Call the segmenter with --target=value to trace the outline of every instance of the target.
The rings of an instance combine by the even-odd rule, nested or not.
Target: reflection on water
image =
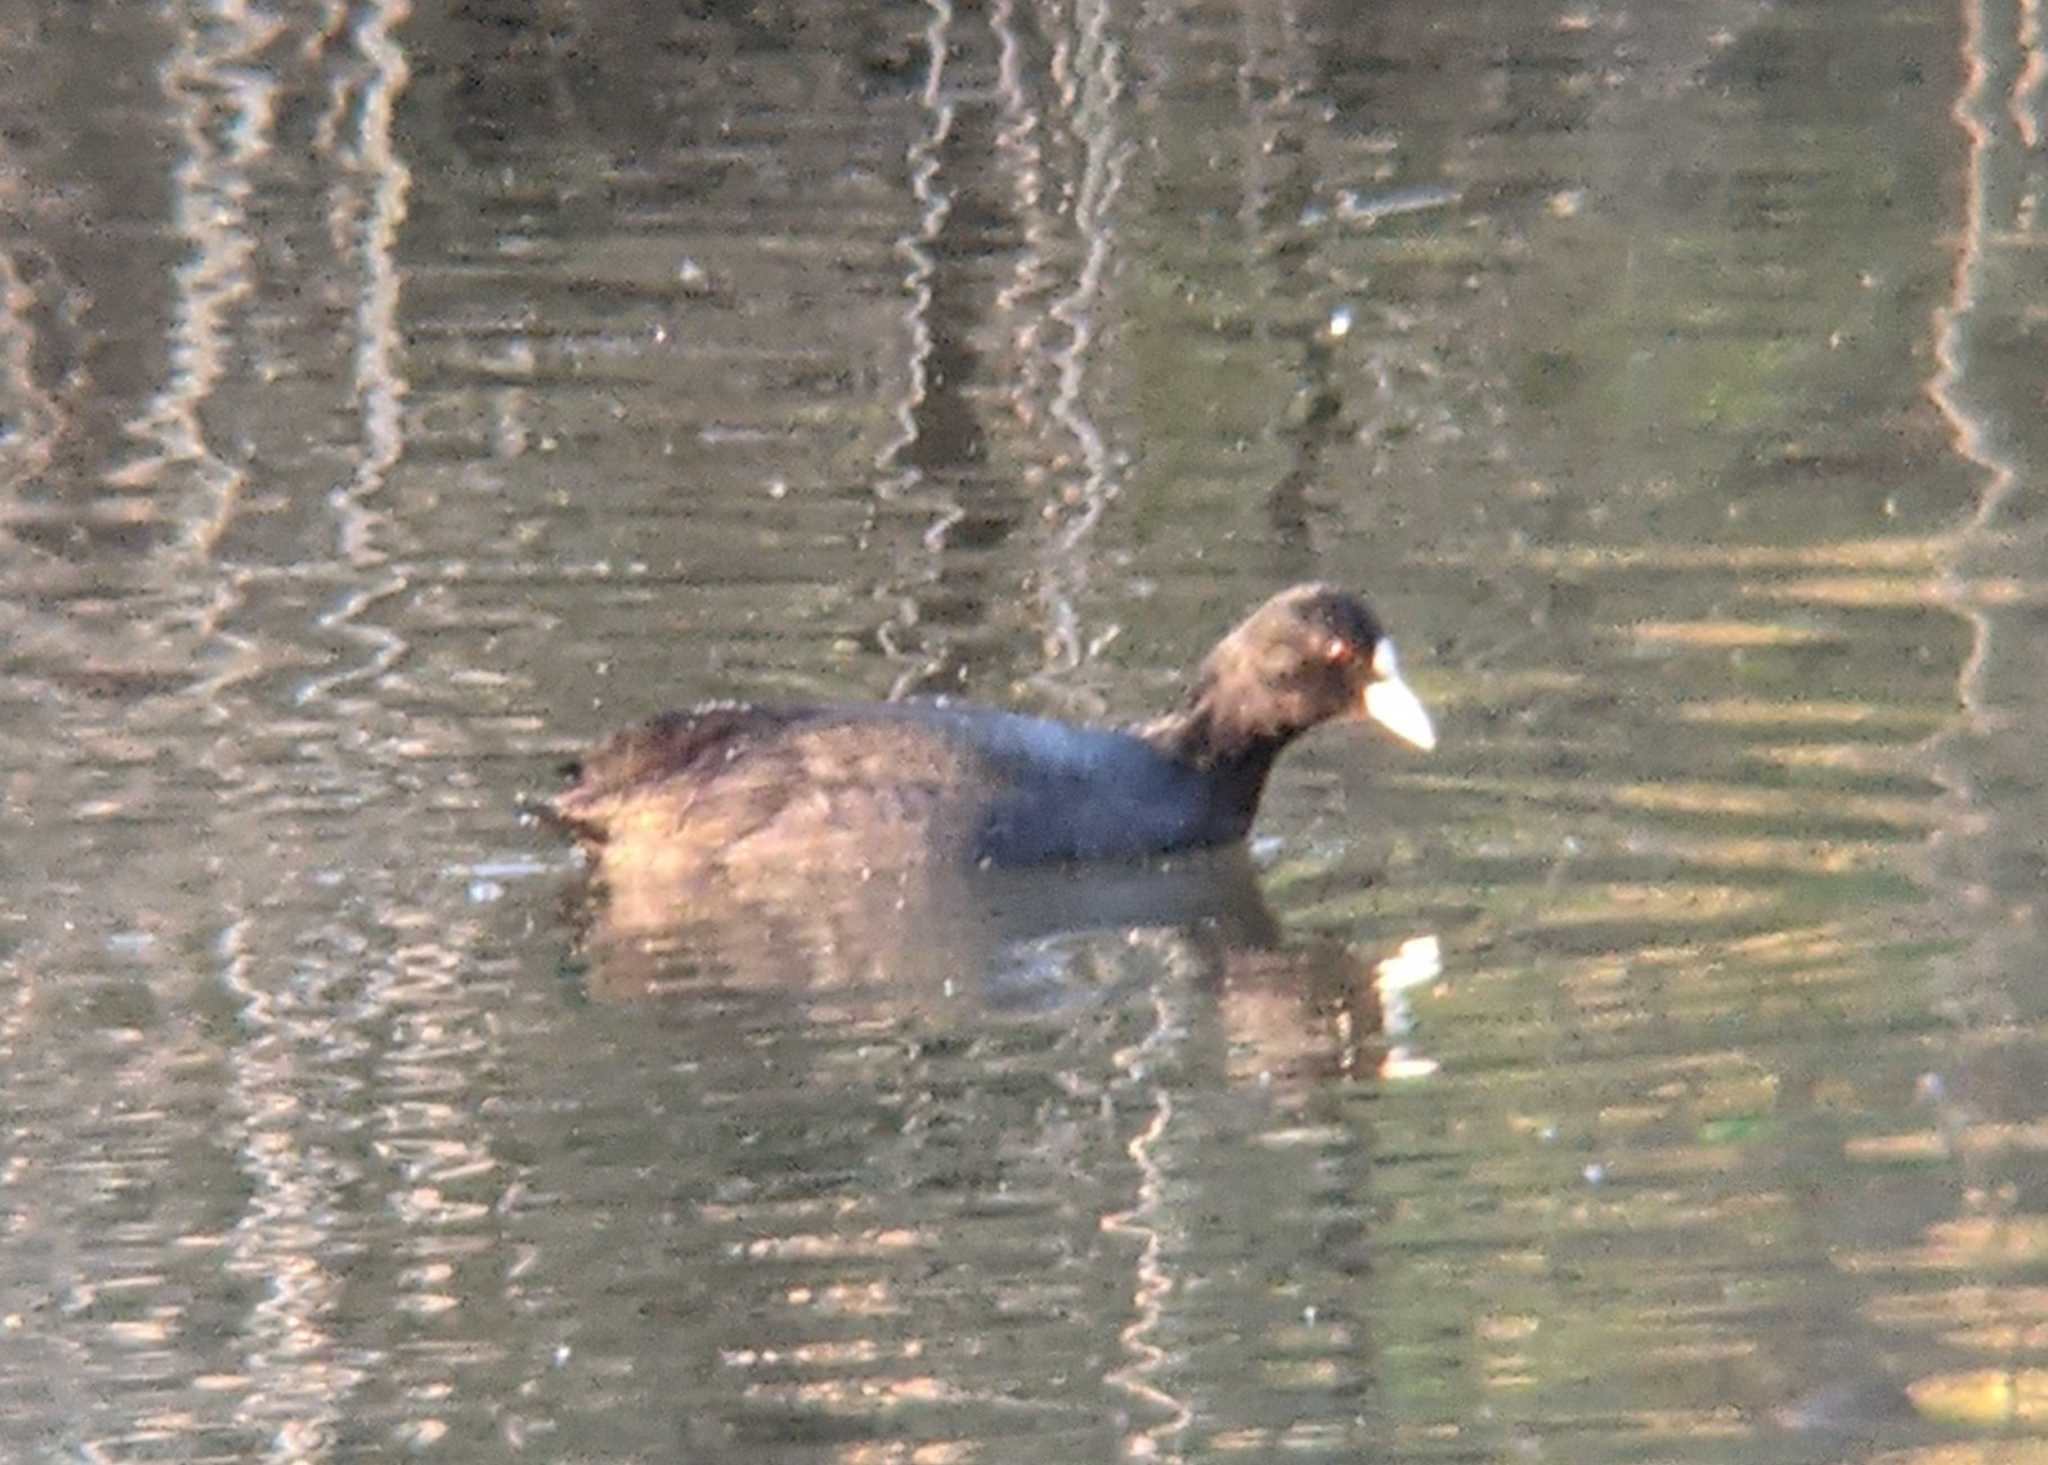
[[[0,720],[1,1096],[14,1120],[0,1180],[0,1455],[107,1458],[874,1459],[1510,1455],[1785,1460],[2029,1448],[2041,1325],[2040,697],[2042,47],[2027,6],[1575,9],[1340,4],[844,6],[786,3],[616,15],[594,6],[50,9],[0,33]],[[1334,736],[1290,754],[1244,858],[986,879],[584,892],[561,844],[518,818],[557,755],[662,706],[929,691],[1112,722],[1164,704],[1215,624],[1283,583],[1352,584],[1384,606],[1445,737],[1422,765]]]
[[[1202,852],[1162,863],[1011,871],[919,864],[893,869],[803,870],[780,882],[765,872],[692,874],[613,865],[607,883],[589,897],[588,950],[622,960],[634,955],[661,963],[677,951],[698,948],[742,982],[823,990],[874,983],[913,1011],[938,983],[975,1001],[1057,1007],[1064,999],[1050,970],[1048,990],[1034,996],[1025,977],[1032,951],[1064,940],[1143,929],[1200,925],[1235,946],[1270,946],[1278,933],[1243,851]],[[593,986],[615,999],[630,1000],[636,984],[607,974],[602,956],[594,963]]]
[[[818,881],[808,892],[708,889],[693,881],[597,899],[572,978],[578,993],[617,1013],[596,1023],[608,1066],[624,1065],[673,1145],[686,1205],[663,1221],[666,1244],[689,1262],[643,1278],[662,1297],[684,1276],[712,1313],[724,1375],[698,1402],[727,1414],[730,1445],[752,1447],[823,1429],[926,1429],[903,1412],[954,1414],[1000,1435],[1017,1428],[1093,1459],[1139,1441],[1187,1428],[1188,1348],[1220,1348],[1261,1313],[1294,1333],[1290,1407],[1330,1396],[1326,1367],[1356,1388],[1351,1305],[1303,1272],[1286,1301],[1202,1258],[1232,1214],[1292,1240],[1290,1266],[1308,1266],[1319,1251],[1355,1258],[1363,1221],[1340,1175],[1364,1158],[1355,1135],[1298,1111],[1318,1086],[1370,1074],[1382,1056],[1382,962],[1326,936],[1284,940],[1242,851],[1153,865]],[[1101,1359],[1098,1372],[1075,1376],[1064,1365],[1076,1355]],[[1182,1296],[1190,1268],[1210,1275],[1200,1298]],[[642,919],[665,902],[666,924]]]
[[[921,1026],[942,1026],[963,1015],[1065,1019],[1079,1009],[1141,997],[1160,961],[1215,1002],[1232,1046],[1231,1072],[1260,1081],[1357,1073],[1389,1016],[1397,1036],[1412,1027],[1411,993],[1440,974],[1435,938],[1415,937],[1374,963],[1327,936],[1286,941],[1244,850],[1231,847],[1147,863],[1009,870],[920,866],[889,872],[810,872],[786,889],[757,878],[646,876],[615,869],[608,884],[569,896],[583,925],[577,944],[576,983],[583,995],[606,1004],[693,1002],[719,992],[773,993],[796,1006],[857,1000],[866,1012]]]

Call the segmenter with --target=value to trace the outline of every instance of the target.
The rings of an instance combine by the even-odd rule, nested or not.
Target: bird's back
[[[600,847],[607,868],[660,869],[902,865],[930,860],[1007,865],[1074,859],[1129,857],[1237,837],[1243,821],[1218,820],[1212,791],[1200,776],[1127,733],[1072,726],[1019,714],[931,703],[770,708],[724,705],[668,715],[615,736],[583,761],[577,782],[552,805],[558,816]]]

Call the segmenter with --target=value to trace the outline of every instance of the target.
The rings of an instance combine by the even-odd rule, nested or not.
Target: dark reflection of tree
[[[822,1353],[838,1327],[830,1307],[775,1305],[778,1297],[887,1296],[862,1327],[907,1398],[958,1399],[968,1435],[1009,1427],[975,1411],[986,1356],[1006,1337],[1003,1396],[1010,1411],[1069,1410],[1067,1429],[1121,1428],[1159,1442],[1216,1424],[1185,1407],[1237,1367],[1313,1375],[1314,1384],[1245,1390],[1224,1408],[1233,1430],[1354,1429],[1370,1397],[1370,1330],[1356,1282],[1369,1260],[1368,1132],[1327,1109],[1329,1087],[1374,1071],[1381,1012],[1371,955],[1329,938],[1282,938],[1240,850],[1158,866],[892,875],[720,888],[670,880],[600,892],[572,967],[575,990],[631,1020],[613,1066],[647,1052],[683,1221],[663,1244],[693,1262],[649,1277],[645,1304],[660,1317],[694,1311],[695,1325],[671,1339],[681,1359],[822,1357],[774,1414],[777,1430],[878,1428],[887,1439],[914,1438],[933,1421],[913,1411],[861,1426],[857,1368]],[[759,1391],[708,1393],[704,1407],[734,1430],[763,1428],[759,1394],[778,1391],[770,1369]],[[1244,1234],[1287,1263],[1284,1280],[1243,1262]],[[1124,1407],[1100,1407],[1105,1378]]]
[[[1320,563],[1313,531],[1329,448],[1357,428],[1345,421],[1342,402],[1344,377],[1335,367],[1329,323],[1336,313],[1353,307],[1318,269],[1317,221],[1332,168],[1316,85],[1323,50],[1317,26],[1305,22],[1299,6],[1289,4],[1244,13],[1244,47],[1237,74],[1240,109],[1246,120],[1244,195],[1241,218],[1260,295],[1263,335],[1295,361],[1290,399],[1273,403],[1273,430],[1281,441],[1284,466],[1266,488],[1265,507],[1273,574],[1281,582],[1309,578]]]
[[[898,245],[909,266],[905,317],[906,391],[896,410],[900,429],[879,464],[877,533],[898,543],[893,580],[884,589],[898,609],[879,631],[883,648],[903,665],[892,691],[951,691],[969,679],[975,660],[995,653],[999,638],[989,624],[996,603],[974,566],[978,555],[1001,547],[1025,515],[1016,486],[1000,471],[985,408],[991,389],[990,318],[1000,286],[999,262],[1012,251],[1017,230],[1011,192],[988,163],[1003,156],[998,142],[1003,126],[991,86],[998,64],[995,42],[975,17],[941,7],[928,25],[924,83],[918,97],[921,132],[909,145],[909,183],[918,211],[918,228]]]
[[[1010,663],[1020,630],[1052,664],[1039,689],[1057,701],[1066,695],[1056,672],[1076,665],[1087,649],[1072,606],[1084,541],[1114,489],[1111,459],[1087,401],[1104,280],[1116,262],[1111,237],[1121,145],[1114,134],[1115,48],[1105,35],[1106,11],[1001,3],[982,14],[941,8],[931,23],[924,105],[927,132],[910,147],[911,185],[921,208],[921,228],[902,245],[911,263],[908,392],[898,411],[902,431],[881,462],[883,508],[922,513],[915,545],[898,552],[920,566],[898,588],[899,614],[882,630],[885,647],[910,662],[894,690],[951,691],[975,680],[978,662]],[[1052,533],[1029,596],[1020,601],[1012,584],[988,585],[994,553],[1022,527],[1044,522]]]

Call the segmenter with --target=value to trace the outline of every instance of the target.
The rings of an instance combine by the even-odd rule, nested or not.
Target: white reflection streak
[[[398,365],[402,343],[398,322],[401,289],[396,250],[407,211],[410,173],[393,144],[393,114],[410,76],[404,51],[391,37],[410,12],[408,0],[389,0],[373,9],[356,32],[356,44],[374,68],[362,95],[360,127],[352,161],[371,183],[359,241],[337,240],[345,253],[354,244],[362,267],[363,286],[358,299],[354,381],[361,409],[365,452],[350,485],[336,499],[341,518],[340,551],[354,565],[380,563],[384,557],[371,543],[371,530],[383,516],[366,508],[363,500],[379,491],[403,449],[402,410],[408,386]],[[337,224],[354,212],[337,199]]]
[[[1085,474],[1075,497],[1080,508],[1055,536],[1041,596],[1049,626],[1046,641],[1048,666],[1032,680],[1045,687],[1047,678],[1078,666],[1086,654],[1115,635],[1113,630],[1084,649],[1074,603],[1085,558],[1076,553],[1116,493],[1112,457],[1086,403],[1086,380],[1096,311],[1115,256],[1112,211],[1121,191],[1130,145],[1121,139],[1116,126],[1116,107],[1123,97],[1122,48],[1110,34],[1108,0],[1083,0],[1079,44],[1069,54],[1063,40],[1055,56],[1055,80],[1062,80],[1061,104],[1072,109],[1072,131],[1082,150],[1080,178],[1073,203],[1075,230],[1082,247],[1082,262],[1072,288],[1052,304],[1047,314],[1067,329],[1065,343],[1056,353],[1057,387],[1049,412],[1076,444]]]
[[[1081,179],[1075,202],[1076,230],[1084,246],[1083,264],[1072,290],[1053,305],[1050,314],[1069,328],[1068,342],[1059,355],[1059,388],[1051,411],[1079,445],[1087,472],[1082,491],[1083,512],[1061,534],[1057,547],[1062,553],[1072,550],[1092,528],[1114,490],[1109,452],[1084,403],[1085,376],[1093,333],[1092,312],[1100,301],[1114,255],[1113,208],[1120,194],[1130,146],[1117,135],[1115,108],[1122,98],[1121,46],[1108,35],[1108,0],[1088,0],[1077,62],[1080,78],[1080,100],[1076,115],[1076,133],[1084,149]]]
[[[918,411],[929,393],[934,340],[931,318],[937,264],[934,249],[950,210],[951,198],[938,183],[942,148],[952,129],[955,110],[944,89],[949,36],[955,15],[949,0],[927,0],[932,19],[926,29],[928,71],[921,99],[930,119],[928,130],[909,147],[911,195],[921,209],[916,233],[900,239],[898,247],[911,264],[903,283],[911,298],[906,315],[910,337],[905,391],[895,410],[900,432],[885,447],[878,461],[887,475],[877,484],[877,497],[885,502],[904,501],[923,479],[922,471],[903,456],[919,439]],[[965,512],[956,502],[938,506],[938,516],[925,532],[924,546],[934,553],[943,547],[945,535]],[[903,657],[891,624],[878,627],[877,638],[891,658]],[[921,668],[911,668],[899,677],[890,695],[897,696],[916,678]],[[907,621],[914,613],[906,595],[901,615]]]
[[[362,1372],[334,1361],[332,1336],[321,1326],[341,1287],[319,1261],[332,1240],[322,1218],[342,1177],[309,1151],[300,1132],[304,1116],[297,1092],[307,1078],[296,1057],[296,1038],[304,1033],[303,1018],[281,1013],[271,993],[252,981],[247,917],[230,923],[219,939],[219,975],[223,988],[236,998],[240,1038],[232,1069],[235,1106],[244,1117],[239,1160],[250,1189],[245,1213],[229,1234],[226,1271],[262,1283],[265,1295],[252,1307],[247,1354],[248,1391],[235,1408],[237,1423],[269,1431],[271,1459],[299,1460],[330,1442],[342,1402],[361,1381]]]
[[[171,465],[190,464],[205,492],[200,502],[168,511],[185,527],[184,544],[202,558],[211,558],[237,509],[246,476],[206,445],[200,414],[222,376],[224,319],[253,288],[249,266],[255,248],[245,208],[252,189],[247,169],[270,151],[276,83],[266,72],[244,65],[276,36],[280,23],[230,0],[199,16],[186,16],[179,42],[162,69],[163,84],[184,139],[184,153],[173,172],[170,194],[174,230],[191,248],[190,258],[175,270],[167,381],[127,432],[150,445],[151,451],[107,475],[112,486],[144,491],[157,488]]]
[[[996,152],[1013,176],[1013,193],[1024,245],[1013,268],[1011,283],[998,293],[995,304],[1000,315],[1012,316],[1041,285],[1053,235],[1044,206],[1045,171],[1043,150],[1038,140],[1041,118],[1025,76],[1025,57],[1018,28],[1015,0],[997,0],[990,13],[990,25],[999,42],[996,91],[1005,121],[995,137]],[[1028,329],[1019,332],[1017,342],[1025,359],[1026,378],[1015,399],[1020,414],[1028,413],[1031,390],[1035,382],[1028,351],[1034,332]]]
[[[928,130],[909,147],[911,193],[920,208],[917,232],[900,240],[898,247],[911,263],[903,284],[911,297],[907,317],[910,333],[907,388],[895,411],[900,433],[885,446],[880,460],[885,468],[895,468],[905,451],[919,439],[917,412],[929,392],[934,340],[930,320],[936,262],[933,250],[949,212],[951,199],[937,183],[942,147],[951,130],[955,110],[943,92],[948,37],[954,15],[949,0],[929,0],[933,18],[925,31],[930,59],[922,100],[930,119]],[[882,485],[884,497],[895,498],[921,481],[921,470],[909,464]],[[928,539],[942,535],[952,518],[928,531]]]
[[[1968,556],[2001,546],[1997,518],[2022,481],[2020,467],[2000,437],[1996,367],[1981,391],[1971,391],[1972,349],[1986,302],[2018,310],[2023,303],[2002,287],[1994,251],[2020,252],[2038,246],[2026,176],[2037,127],[2025,100],[2039,82],[2038,11],[2022,0],[2010,38],[1988,33],[1984,0],[1960,0],[1964,84],[1950,112],[1966,143],[1965,187],[1950,297],[1933,314],[1936,371],[1926,391],[1952,428],[1953,451],[1986,474],[1973,513],[1943,540],[1938,595],[1969,628],[1971,646],[1956,681],[1961,712],[1925,744],[1929,772],[1944,787],[1947,823],[1926,846],[1930,881],[1963,924],[1957,952],[1943,962],[1954,989],[1943,1000],[1962,1021],[1994,1026],[2014,1021],[2014,1004],[2003,983],[2028,968],[2034,954],[2013,944],[2030,936],[2031,921],[1995,918],[1979,905],[1997,889],[1998,839],[1983,836],[2001,817],[1978,777],[2008,750],[2027,749],[2030,730],[1997,721],[1987,708],[1985,694],[1997,595],[1993,582],[1969,576]],[[1949,1150],[1959,1167],[1958,1184],[1995,1199],[1962,1207],[1971,1224],[2004,1228],[2014,1208],[1982,1171],[1972,1146]],[[2010,52],[2024,53],[2002,107],[1992,103],[1994,79]],[[1942,1104],[1941,1129],[1948,1134],[1968,1119]],[[1975,744],[1950,755],[1950,746],[1966,736]],[[2009,1245],[2009,1237],[1994,1234],[1989,1245]],[[2017,637],[2024,622],[2007,627]]]
[[[1162,1451],[1162,1442],[1185,1431],[1193,1419],[1191,1408],[1151,1380],[1167,1355],[1151,1338],[1163,1318],[1165,1300],[1174,1285],[1163,1259],[1163,1238],[1160,1222],[1165,1192],[1164,1170],[1155,1152],[1171,1123],[1174,1111],[1169,1083],[1149,1077],[1155,1051],[1177,1038],[1182,1028],[1169,1009],[1165,995],[1169,982],[1160,978],[1153,985],[1154,1027],[1141,1041],[1116,1052],[1113,1062],[1136,1082],[1149,1083],[1153,1105],[1152,1117],[1125,1147],[1138,1173],[1136,1203],[1131,1208],[1101,1217],[1100,1229],[1107,1233],[1141,1238],[1142,1246],[1136,1269],[1132,1319],[1118,1335],[1132,1362],[1107,1374],[1106,1382],[1167,1416],[1149,1429],[1136,1429],[1126,1438],[1124,1453],[1128,1458],[1151,1460],[1180,1458]]]
[[[372,8],[354,31],[355,44],[372,68],[362,88],[354,150],[342,153],[354,172],[369,178],[367,198],[348,188],[337,189],[328,217],[338,253],[358,259],[363,280],[357,298],[353,382],[363,430],[358,467],[330,499],[337,519],[337,553],[346,564],[362,569],[384,564],[386,556],[376,543],[376,532],[389,516],[372,506],[404,448],[403,411],[408,386],[401,369],[402,338],[398,323],[402,281],[396,250],[407,211],[410,174],[393,143],[393,113],[411,75],[403,49],[392,36],[410,13],[409,0],[388,0]],[[395,633],[359,619],[368,607],[404,590],[408,582],[402,573],[391,573],[372,583],[355,586],[336,607],[319,618],[322,628],[341,632],[371,648],[366,661],[304,685],[296,698],[302,705],[331,695],[339,688],[380,677],[406,653],[407,643]]]
[[[2041,0],[2019,0],[2017,43],[2026,59],[2012,89],[2009,109],[2023,146],[2030,151],[2040,145],[2042,136],[2040,111],[2048,97],[2048,51],[2044,51],[2044,39],[2041,22]]]
[[[1947,537],[1949,571],[1943,582],[1944,596],[1971,627],[1971,649],[1958,678],[1958,696],[1970,725],[1982,718],[1982,679],[1988,651],[1989,624],[1970,587],[1957,578],[1954,565],[1968,545],[1981,537],[2018,481],[2016,465],[1993,441],[1992,425],[1965,393],[1971,323],[1978,306],[1986,267],[1987,242],[1992,232],[1987,174],[2001,145],[1995,113],[1986,105],[1990,73],[1982,0],[1961,0],[1965,83],[1951,112],[1966,141],[1965,196],[1951,294],[1934,316],[1934,348],[1938,369],[1927,388],[1930,398],[1952,427],[1954,448],[1959,457],[1983,469],[1988,475],[1969,520]],[[1967,799],[1967,783],[1956,770],[1945,770],[1953,788]],[[1939,742],[1957,730],[1936,734]]]
[[[111,486],[137,492],[161,493],[173,468],[190,468],[196,487],[186,502],[159,507],[183,527],[180,552],[202,562],[213,560],[238,510],[246,475],[208,446],[202,416],[226,370],[231,313],[252,292],[251,167],[271,152],[276,81],[253,62],[280,32],[278,20],[231,2],[170,13],[180,32],[159,76],[184,144],[170,179],[171,226],[190,252],[173,274],[166,380],[127,431],[148,449],[107,476]],[[236,1051],[234,1090],[242,1122],[239,1157],[252,1194],[225,1248],[228,1271],[261,1283],[265,1295],[252,1307],[246,1348],[252,1388],[236,1405],[237,1420],[269,1431],[273,1457],[302,1458],[332,1432],[335,1402],[349,1387],[348,1371],[331,1362],[331,1339],[319,1323],[331,1306],[336,1283],[318,1261],[324,1234],[317,1218],[332,1182],[298,1140],[291,1056],[269,1001],[250,981],[245,922],[235,921],[221,936],[220,980],[239,1000],[239,1018],[249,1035]],[[212,586],[212,605],[196,617],[204,634],[237,598],[230,578],[194,575],[191,583]]]
[[[1441,940],[1434,932],[1406,939],[1392,955],[1381,960],[1375,967],[1375,988],[1381,1008],[1382,1033],[1389,1041],[1381,1059],[1380,1076],[1387,1079],[1419,1079],[1436,1074],[1440,1063],[1420,1053],[1405,1041],[1415,1030],[1415,1017],[1410,993],[1437,981],[1442,971]],[[1353,1067],[1356,1047],[1347,1034],[1342,1063],[1348,1073]]]

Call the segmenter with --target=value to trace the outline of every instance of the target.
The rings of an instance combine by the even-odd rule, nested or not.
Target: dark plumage
[[[1248,831],[1274,759],[1297,735],[1335,716],[1368,715],[1424,749],[1435,743],[1428,716],[1398,675],[1392,644],[1362,600],[1326,585],[1302,585],[1278,594],[1227,635],[1205,658],[1180,709],[1128,731],[1088,728],[996,710],[936,702],[765,707],[718,705],[663,716],[612,737],[587,758],[552,810],[598,850],[606,871],[641,875],[828,863],[853,868],[934,860],[1005,865],[1142,856],[1236,841]]]

